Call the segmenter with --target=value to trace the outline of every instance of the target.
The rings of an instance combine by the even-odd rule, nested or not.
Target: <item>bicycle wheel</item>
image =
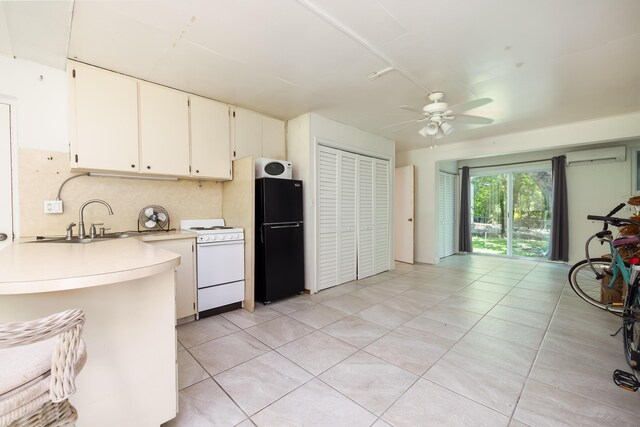
[[[587,258],[573,265],[569,273],[569,282],[572,288],[577,295],[590,304],[601,309],[619,313],[623,312],[623,307],[611,306],[600,301],[602,280],[597,277],[589,264]],[[610,269],[611,260],[604,258],[591,258],[592,266],[599,275],[603,275],[610,280],[612,276]]]
[[[638,299],[638,285],[636,282],[629,290],[625,303],[625,308],[623,312],[623,341],[624,351],[627,362],[632,369],[637,370],[640,368],[640,307]]]

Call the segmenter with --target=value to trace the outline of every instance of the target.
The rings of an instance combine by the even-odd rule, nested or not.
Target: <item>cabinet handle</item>
[[[135,164],[131,164],[131,168],[135,168]]]
[[[147,169],[151,169],[151,167],[149,166],[147,166]]]
[[[199,170],[196,170],[196,173],[199,173]]]

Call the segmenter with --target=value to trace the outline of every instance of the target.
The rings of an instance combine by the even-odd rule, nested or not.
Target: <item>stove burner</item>
[[[234,227],[228,226],[215,226],[205,227],[201,226],[199,227],[192,227],[189,229],[194,230],[200,231],[209,230],[218,230],[227,229],[231,229]]]

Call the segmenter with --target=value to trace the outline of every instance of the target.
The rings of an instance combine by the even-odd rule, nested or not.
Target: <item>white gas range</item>
[[[244,299],[244,232],[242,228],[226,227],[223,219],[201,219],[197,220],[180,220],[180,229],[197,233],[196,257],[197,265],[198,309],[198,318],[241,307]]]

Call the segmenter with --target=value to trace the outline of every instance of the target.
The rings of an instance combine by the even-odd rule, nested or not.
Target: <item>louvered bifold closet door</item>
[[[333,286],[337,284],[338,272],[338,168],[338,151],[327,147],[318,146],[318,170],[317,174],[318,190],[318,256],[317,273],[318,281],[317,285],[319,290]]]
[[[358,182],[357,189],[358,195],[357,199],[358,205],[358,243],[357,247],[358,253],[358,258],[357,274],[359,280],[375,274],[374,263],[374,180],[373,171],[374,173],[374,159],[367,157],[357,156],[357,178]]]
[[[374,162],[374,274],[389,270],[389,229],[390,217],[389,210],[390,206],[389,197],[389,162],[384,160],[375,159]]]
[[[439,257],[442,258],[449,256],[455,253],[455,237],[456,215],[455,209],[457,188],[457,176],[440,171],[439,176]]]
[[[444,227],[444,218],[445,214],[444,210],[446,205],[445,202],[445,197],[447,185],[447,178],[444,173],[440,172],[440,182],[438,187],[439,189],[438,206],[439,214],[440,218],[438,218],[438,258],[444,258],[446,252],[445,247],[446,237],[446,233]]]
[[[356,176],[357,156],[351,153],[340,151],[338,172],[339,176],[338,183],[339,192],[338,201],[338,222],[340,232],[338,236],[338,284],[347,282],[356,279],[357,269],[357,205]]]

